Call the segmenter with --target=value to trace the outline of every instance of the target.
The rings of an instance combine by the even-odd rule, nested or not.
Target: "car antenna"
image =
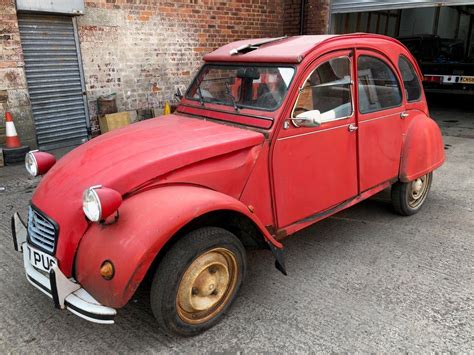
[[[262,45],[278,41],[286,38],[289,37],[285,35],[285,36],[264,40],[259,42],[246,44],[234,49],[230,50],[230,55],[244,54],[257,49]]]

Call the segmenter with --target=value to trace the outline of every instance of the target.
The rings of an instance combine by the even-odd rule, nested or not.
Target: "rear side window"
[[[420,83],[413,66],[408,59],[403,56],[400,56],[398,65],[401,73],[404,84],[406,94],[408,102],[417,101],[421,98],[421,87]]]
[[[359,104],[359,111],[362,113],[369,113],[395,107],[401,105],[402,97],[399,83],[395,74],[385,62],[377,58],[370,56],[360,56],[358,59],[358,82]]]

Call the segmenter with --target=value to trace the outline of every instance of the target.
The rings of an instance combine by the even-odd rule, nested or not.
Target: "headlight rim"
[[[38,150],[34,150],[28,152],[25,157],[25,167],[28,173],[33,177],[34,177],[38,176],[39,168],[38,162],[36,158],[34,153],[37,152],[38,152]],[[31,157],[33,161],[35,169],[34,174],[31,170],[30,172],[29,165],[27,164],[28,158],[29,157]]]
[[[102,218],[102,205],[99,196],[95,190],[103,187],[100,185],[96,185],[88,188],[83,192],[83,196],[82,200],[83,204],[83,211],[88,220],[92,222],[100,222]],[[98,207],[98,212],[97,219],[91,218],[85,207],[85,198],[88,193],[91,193]]]

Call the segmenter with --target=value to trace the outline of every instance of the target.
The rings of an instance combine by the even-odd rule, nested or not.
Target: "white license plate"
[[[57,260],[53,257],[27,244],[26,246],[29,260],[32,265],[37,268],[46,272],[50,272],[49,271],[53,266],[57,265]]]

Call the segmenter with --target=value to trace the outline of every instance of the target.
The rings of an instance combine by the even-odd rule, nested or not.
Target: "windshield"
[[[247,108],[272,111],[278,108],[282,103],[285,97],[294,74],[294,68],[290,67],[244,65],[239,66],[231,65],[205,65],[198,75],[188,91],[187,98],[198,101],[202,104],[210,103],[231,106],[237,111],[241,108]]]

